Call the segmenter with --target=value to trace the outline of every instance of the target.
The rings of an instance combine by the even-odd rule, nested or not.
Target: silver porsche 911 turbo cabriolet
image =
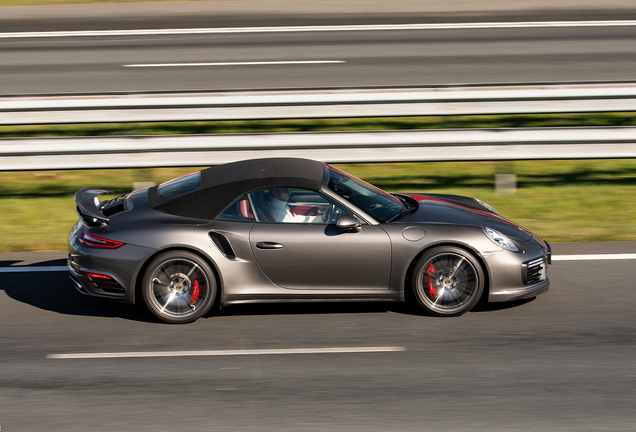
[[[535,235],[500,216],[492,207],[478,199],[452,195],[403,193],[390,194],[319,161],[290,158],[271,158],[241,161],[213,167],[102,202],[98,196],[109,191],[89,188],[81,189],[74,195],[80,218],[70,232],[68,265],[74,285],[84,294],[135,303],[141,299],[154,315],[169,323],[189,323],[206,314],[215,304],[219,307],[237,303],[295,301],[402,301],[411,297],[428,313],[441,316],[456,316],[471,310],[481,298],[493,303],[534,297],[548,290],[547,266],[550,262],[550,246]]]

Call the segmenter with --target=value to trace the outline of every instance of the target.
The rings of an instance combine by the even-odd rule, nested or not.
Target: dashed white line
[[[579,261],[602,260],[627,260],[636,259],[636,254],[590,254],[588,255],[553,255],[552,258],[553,261]]]
[[[362,353],[397,352],[407,351],[405,347],[393,346],[386,347],[352,347],[312,348],[278,349],[242,350],[215,350],[193,351],[171,351],[149,352],[131,352],[109,353],[80,353],[58,354],[50,354],[45,357],[49,359],[93,359],[116,358],[137,358],[170,357],[207,356],[231,356],[254,355],[281,355],[304,354],[329,354]]]
[[[592,254],[570,255],[552,255],[552,261],[583,261],[606,260],[636,260],[636,253],[631,253],[629,254]],[[0,267],[0,273],[18,273],[41,272],[55,272],[68,271],[67,266],[18,266],[14,267]]]
[[[103,30],[83,31],[20,32],[0,32],[0,38],[41,38],[64,37],[123,36],[181,35],[204,34],[260,33],[311,32],[374,31],[430,30],[479,29],[518,28],[575,27],[603,27],[636,26],[636,20],[595,20],[593,21],[557,21],[493,22],[453,23],[399,24],[375,25],[336,25],[314,26],[275,26],[253,27],[200,28],[162,29]]]
[[[68,266],[18,266],[16,267],[0,267],[0,273],[19,273],[42,272],[49,272],[68,271]]]
[[[256,61],[234,62],[186,63],[167,63],[145,64],[131,64],[123,65],[123,67],[134,68],[166,67],[193,67],[216,66],[241,66],[264,65],[281,65],[314,64],[331,64],[346,63],[346,61],[336,60],[310,60],[308,61]]]

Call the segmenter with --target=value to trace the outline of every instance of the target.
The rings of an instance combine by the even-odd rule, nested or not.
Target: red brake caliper
[[[193,286],[193,290],[191,298],[191,304],[194,304],[196,301],[199,295],[199,285],[198,280],[195,280]]]
[[[432,264],[431,263],[427,271],[428,285],[429,290],[430,294],[433,299],[436,299],[437,296],[437,292],[433,285],[431,275],[435,275],[435,270]]]

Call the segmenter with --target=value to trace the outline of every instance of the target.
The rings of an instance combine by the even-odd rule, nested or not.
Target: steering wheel
[[[323,221],[329,224],[336,223],[342,213],[342,210],[338,208],[337,204],[331,203],[323,215]]]

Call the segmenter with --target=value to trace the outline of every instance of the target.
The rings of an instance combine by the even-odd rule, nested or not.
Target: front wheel
[[[415,298],[422,307],[433,314],[440,316],[458,316],[472,309],[478,302],[483,292],[484,286],[484,276],[481,266],[473,256],[462,249],[454,247],[438,247],[427,252],[420,258],[415,267],[412,279],[412,287]]]
[[[145,303],[149,310],[160,319],[169,323],[188,323],[194,321],[207,313],[214,302],[217,290],[216,280],[212,270],[208,264],[197,255],[184,251],[173,251],[158,256],[149,264],[143,279],[142,292]]]

